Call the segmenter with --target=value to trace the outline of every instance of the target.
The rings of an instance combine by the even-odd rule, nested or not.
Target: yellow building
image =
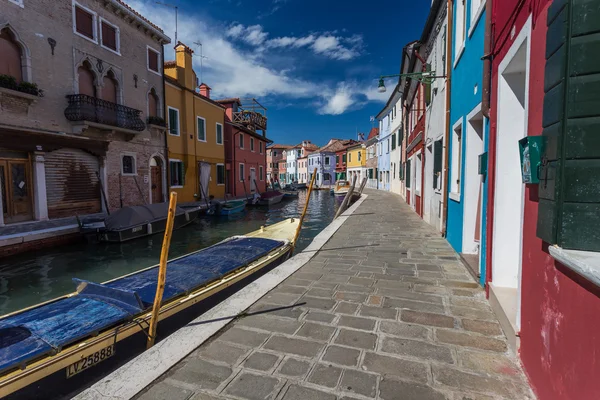
[[[213,194],[217,199],[225,197],[225,161],[224,126],[225,108],[210,98],[210,88],[205,84],[200,85],[197,92],[197,78],[192,66],[192,57],[193,51],[179,41],[176,47],[176,60],[165,62],[164,66],[165,82],[165,93],[168,122],[167,140],[169,159],[169,169],[168,176],[170,188],[178,194],[178,203],[203,200]]]
[[[357,143],[356,145],[352,146],[347,149],[347,162],[346,166],[347,170],[347,180],[352,181],[353,176],[357,175],[357,185],[361,182],[363,178],[367,176],[366,171],[366,146],[362,143]]]

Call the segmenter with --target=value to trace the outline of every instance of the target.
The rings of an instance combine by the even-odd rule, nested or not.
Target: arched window
[[[87,60],[78,69],[79,94],[82,94],[94,97],[96,97],[95,76],[94,72],[92,71],[91,66]]]
[[[0,58],[0,74],[13,76],[17,82],[23,81],[21,59],[22,55],[21,48],[16,41],[14,35],[6,28],[0,31],[0,54],[3,54]]]
[[[104,86],[102,92],[102,96],[104,100],[109,101],[114,103],[118,103],[117,98],[118,100],[118,83],[112,70],[111,69],[103,79]]]
[[[159,116],[159,109],[158,111],[159,102],[158,97],[154,88],[152,88],[148,95],[148,115],[151,117]]]

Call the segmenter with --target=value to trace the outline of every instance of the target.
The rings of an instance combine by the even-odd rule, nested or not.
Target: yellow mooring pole
[[[294,239],[292,247],[292,252],[293,252],[297,240],[300,234],[302,227],[302,225],[306,215],[313,187],[313,186],[317,172],[317,168],[315,168],[310,182],[306,199],[303,211],[300,218],[300,221],[297,228]]]
[[[158,277],[158,281],[152,311],[148,336],[147,349],[153,346],[155,342],[156,333],[158,320],[158,316],[163,296],[166,278],[168,254],[172,235],[177,201],[177,193],[173,192],[170,195],[169,208],[165,232],[161,252]]]

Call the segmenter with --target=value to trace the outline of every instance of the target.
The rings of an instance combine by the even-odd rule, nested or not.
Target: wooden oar
[[[147,345],[147,349],[154,345],[158,320],[158,316],[161,304],[165,286],[168,255],[172,234],[174,222],[177,199],[177,192],[171,192],[170,197],[169,209],[164,237],[162,247],[160,259],[158,279],[156,293],[152,310]]]
[[[317,171],[317,167],[316,169],[315,167],[313,175],[310,182],[304,207],[303,211],[300,218],[300,221],[297,228],[292,246],[292,252],[294,251],[296,243],[301,231],[303,222],[305,218],[307,211],[313,187]]]

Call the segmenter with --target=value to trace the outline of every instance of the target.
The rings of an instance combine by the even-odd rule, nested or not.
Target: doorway
[[[200,170],[199,179],[200,193],[201,199],[208,199],[210,195],[209,192],[209,185],[211,174],[211,164],[204,162],[200,162],[199,165],[199,172]]]
[[[251,168],[250,171],[250,185],[251,191],[252,193],[256,192],[257,188],[256,183],[256,170],[255,168]]]
[[[157,157],[152,157],[150,162],[151,192],[151,204],[160,203],[164,201],[163,174],[163,169],[162,160]]]
[[[31,174],[29,160],[13,159],[0,159],[0,182],[2,193],[2,198],[4,221],[6,224],[33,220],[33,215],[31,189]]]

